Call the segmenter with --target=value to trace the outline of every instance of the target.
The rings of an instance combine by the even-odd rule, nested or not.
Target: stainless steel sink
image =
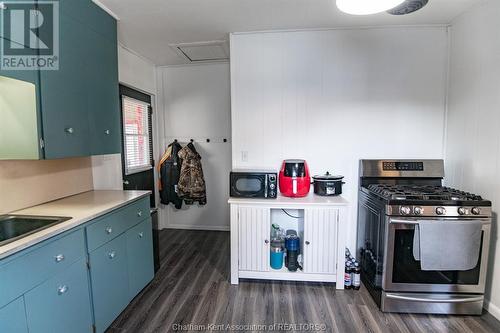
[[[57,224],[72,219],[69,217],[60,217],[38,216],[16,215],[5,215],[0,217],[0,246],[1,246],[19,239],[28,235],[50,227]]]

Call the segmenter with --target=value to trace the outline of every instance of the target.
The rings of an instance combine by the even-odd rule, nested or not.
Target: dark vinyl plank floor
[[[376,333],[397,332],[474,332],[500,332],[500,322],[486,312],[481,316],[449,316],[381,313],[364,287],[357,291],[336,291],[334,284],[248,280],[241,281],[237,287],[229,283],[229,232],[173,230],[161,230],[160,235],[160,254],[162,265],[154,279],[130,304],[108,329],[108,333],[129,332],[174,332],[176,328],[183,327],[177,331],[196,332],[212,324],[212,331],[222,331],[230,325],[244,332],[261,332],[258,328],[243,325],[302,324],[313,324],[324,325],[326,332],[372,332]],[[274,332],[315,331],[307,327],[274,327]]]

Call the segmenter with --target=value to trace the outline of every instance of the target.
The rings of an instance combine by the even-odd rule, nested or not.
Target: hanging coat
[[[192,204],[197,201],[201,205],[205,205],[207,201],[206,196],[206,188],[201,161],[201,157],[192,143],[190,143],[180,150],[178,155],[182,160],[181,172],[178,184],[178,194],[183,199],[186,204]]]
[[[181,170],[182,160],[179,158],[178,153],[181,149],[180,143],[174,142],[168,146],[168,148],[160,161],[159,166],[160,182],[159,186],[161,203],[167,205],[170,203],[174,204],[175,208],[180,209],[182,206],[182,200],[178,194],[178,184]]]

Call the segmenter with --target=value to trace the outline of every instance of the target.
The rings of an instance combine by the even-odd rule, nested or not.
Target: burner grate
[[[482,197],[471,193],[443,186],[417,185],[400,185],[378,184],[368,185],[368,189],[386,199],[399,200],[426,200],[449,201],[478,201],[482,200]]]

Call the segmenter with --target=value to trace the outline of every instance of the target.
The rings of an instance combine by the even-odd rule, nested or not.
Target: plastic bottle
[[[357,290],[361,289],[360,288],[361,281],[360,280],[360,276],[361,270],[358,262],[355,262],[352,276],[353,277],[352,282],[352,289]]]
[[[347,262],[346,264],[344,278],[344,289],[350,289],[352,288],[351,271],[352,271],[351,267],[350,262]]]

